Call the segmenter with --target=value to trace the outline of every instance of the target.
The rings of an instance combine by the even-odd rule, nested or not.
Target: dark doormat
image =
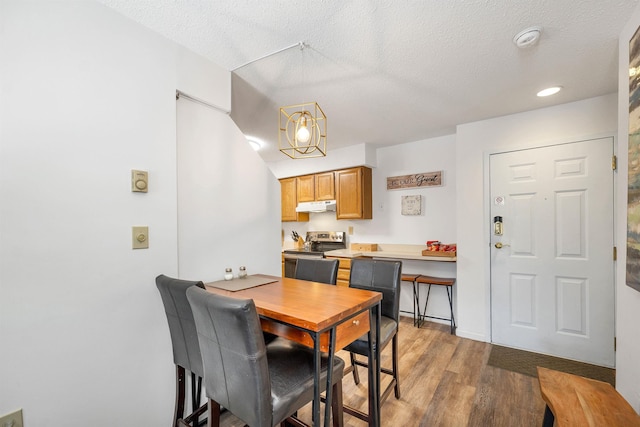
[[[590,364],[560,358],[526,351],[500,346],[492,345],[490,356],[488,361],[488,365],[499,368],[516,372],[537,378],[537,372],[536,367],[539,366],[606,382],[615,387],[615,369],[608,368]]]

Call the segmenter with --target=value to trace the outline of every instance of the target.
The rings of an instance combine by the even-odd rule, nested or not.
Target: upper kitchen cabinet
[[[336,188],[337,219],[372,219],[372,172],[370,168],[364,167],[359,167],[350,169],[340,170],[335,172],[335,190]]]
[[[309,213],[300,213],[296,212],[297,202],[297,177],[293,177],[289,178],[280,179],[281,187],[281,219],[283,222],[292,221],[309,221]]]
[[[297,202],[311,202],[315,201],[315,192],[316,184],[315,175],[307,175],[303,176],[299,176],[296,178],[297,182]]]
[[[315,200],[318,201],[335,200],[334,172],[332,171],[329,172],[320,173],[315,175]]]

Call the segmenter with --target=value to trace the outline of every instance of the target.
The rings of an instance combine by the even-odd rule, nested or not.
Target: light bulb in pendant
[[[296,140],[303,143],[307,143],[310,139],[310,134],[309,130],[307,126],[307,120],[304,116],[299,119],[299,124],[298,128],[296,132]]]

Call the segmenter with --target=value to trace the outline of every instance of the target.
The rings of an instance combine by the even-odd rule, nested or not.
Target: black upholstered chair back
[[[337,276],[339,265],[339,260],[335,259],[309,259],[301,258],[297,260],[294,278],[298,279],[335,285],[337,280]]]
[[[203,368],[201,354],[192,310],[186,295],[187,289],[194,286],[204,289],[202,281],[190,281],[172,278],[160,274],[156,279],[156,284],[159,290],[164,306],[168,322],[173,349],[174,363],[203,378]]]
[[[350,281],[350,287],[375,291],[383,293],[383,298],[381,302],[381,315],[399,321],[399,315],[400,288],[401,278],[401,269],[402,265],[401,261],[362,259],[353,259],[351,264]]]
[[[250,426],[262,426],[271,425],[272,404],[270,391],[271,385],[265,345],[260,323],[253,300],[231,298],[213,294],[199,288],[191,288],[186,293],[192,307],[203,356],[205,374],[204,379],[207,396],[229,410]]]

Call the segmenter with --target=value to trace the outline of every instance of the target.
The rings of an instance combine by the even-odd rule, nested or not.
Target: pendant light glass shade
[[[308,128],[306,116],[303,113],[298,120],[296,124],[297,129],[295,135],[297,140],[302,143],[306,143],[310,140],[311,134]]]
[[[327,120],[324,113],[316,102],[280,107],[279,122],[279,148],[281,152],[294,159],[326,156],[326,134]]]

